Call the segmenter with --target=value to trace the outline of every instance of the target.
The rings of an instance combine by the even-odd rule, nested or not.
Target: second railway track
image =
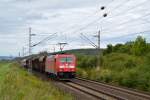
[[[90,88],[89,87],[78,84],[72,82],[68,82],[64,84],[66,84],[66,85],[76,89],[86,94],[91,96],[92,98],[93,96],[93,100],[95,97],[95,100],[97,99],[100,100],[116,100],[118,99],[114,96],[100,91]]]
[[[147,92],[147,94],[145,93],[134,91],[127,89],[118,87],[105,84],[89,80],[78,78],[71,80],[71,83],[68,84],[71,85],[71,86],[76,88],[80,88],[81,91],[85,91],[89,93],[90,95],[92,92],[92,95],[95,95],[100,98],[106,100],[150,100],[150,96]],[[86,90],[90,89],[89,90],[89,91]]]

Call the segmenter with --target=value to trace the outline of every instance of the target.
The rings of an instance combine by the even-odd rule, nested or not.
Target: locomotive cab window
[[[64,63],[65,62],[71,62],[69,63],[73,62],[73,58],[69,57],[64,57],[66,58],[62,58],[61,57],[60,62]]]

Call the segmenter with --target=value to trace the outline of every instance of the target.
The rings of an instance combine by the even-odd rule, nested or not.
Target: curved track
[[[76,78],[68,81],[59,81],[51,80],[54,85],[62,90],[66,92],[68,92],[74,95],[76,100],[150,100],[150,94],[148,93],[141,92],[133,90],[120,87],[118,87],[106,84],[93,81],[80,78]],[[41,73],[35,72],[36,76],[48,81],[50,79],[46,77],[47,76]]]
[[[64,83],[75,88],[77,88],[82,91],[84,91],[89,94],[95,96],[95,95],[99,98],[107,100],[150,100],[150,94],[146,93],[145,93],[134,91],[127,89],[118,87],[105,84],[89,80],[78,78],[72,80],[68,83]]]

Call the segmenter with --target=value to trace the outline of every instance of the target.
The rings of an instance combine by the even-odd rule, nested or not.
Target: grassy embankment
[[[103,57],[103,67],[102,65],[98,71],[95,67],[82,68],[84,67],[78,67],[78,69],[77,74],[82,77],[86,78],[103,82],[119,85],[124,86],[131,88],[133,88],[141,90],[148,91],[150,92],[150,66],[148,63],[149,60],[150,61],[150,59],[148,60],[146,57],[135,57],[130,55],[124,54],[114,53]]]
[[[127,87],[136,89],[150,92],[150,44],[148,43],[146,43],[146,41],[140,37],[140,39],[138,38],[137,37],[136,41],[125,43],[127,44],[118,44],[115,46],[107,46],[109,47],[105,50],[106,52],[102,55],[100,60],[101,64],[101,66],[99,70],[96,69],[96,62],[97,64],[96,58],[95,56],[79,55],[78,58],[78,69],[77,74],[82,77],[90,79],[99,81],[113,84],[118,85],[125,86]]]
[[[71,95],[64,93],[60,91],[54,87],[53,86],[50,82],[40,80],[40,79],[28,73],[26,70],[19,68],[19,65],[15,63],[7,62],[0,62],[0,100],[72,100],[73,98],[72,99]]]

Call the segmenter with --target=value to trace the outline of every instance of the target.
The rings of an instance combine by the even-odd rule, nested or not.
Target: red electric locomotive
[[[68,79],[73,78],[75,77],[76,67],[76,59],[74,55],[66,54],[56,54],[58,55],[53,55],[49,56],[46,58],[45,67],[45,72],[49,74],[51,76],[55,76],[60,79]]]
[[[30,68],[29,67],[31,68],[29,65],[30,65],[29,62],[31,62],[32,66],[32,68],[32,69],[40,72],[44,72],[48,74],[51,77],[61,79],[71,79],[75,77],[76,69],[76,57],[74,55],[70,54],[54,54],[56,55],[44,56],[36,56],[29,59],[24,60],[26,61],[23,60],[22,62],[23,62],[23,66],[27,66],[26,68]],[[25,65],[24,64],[25,62],[27,64]]]

